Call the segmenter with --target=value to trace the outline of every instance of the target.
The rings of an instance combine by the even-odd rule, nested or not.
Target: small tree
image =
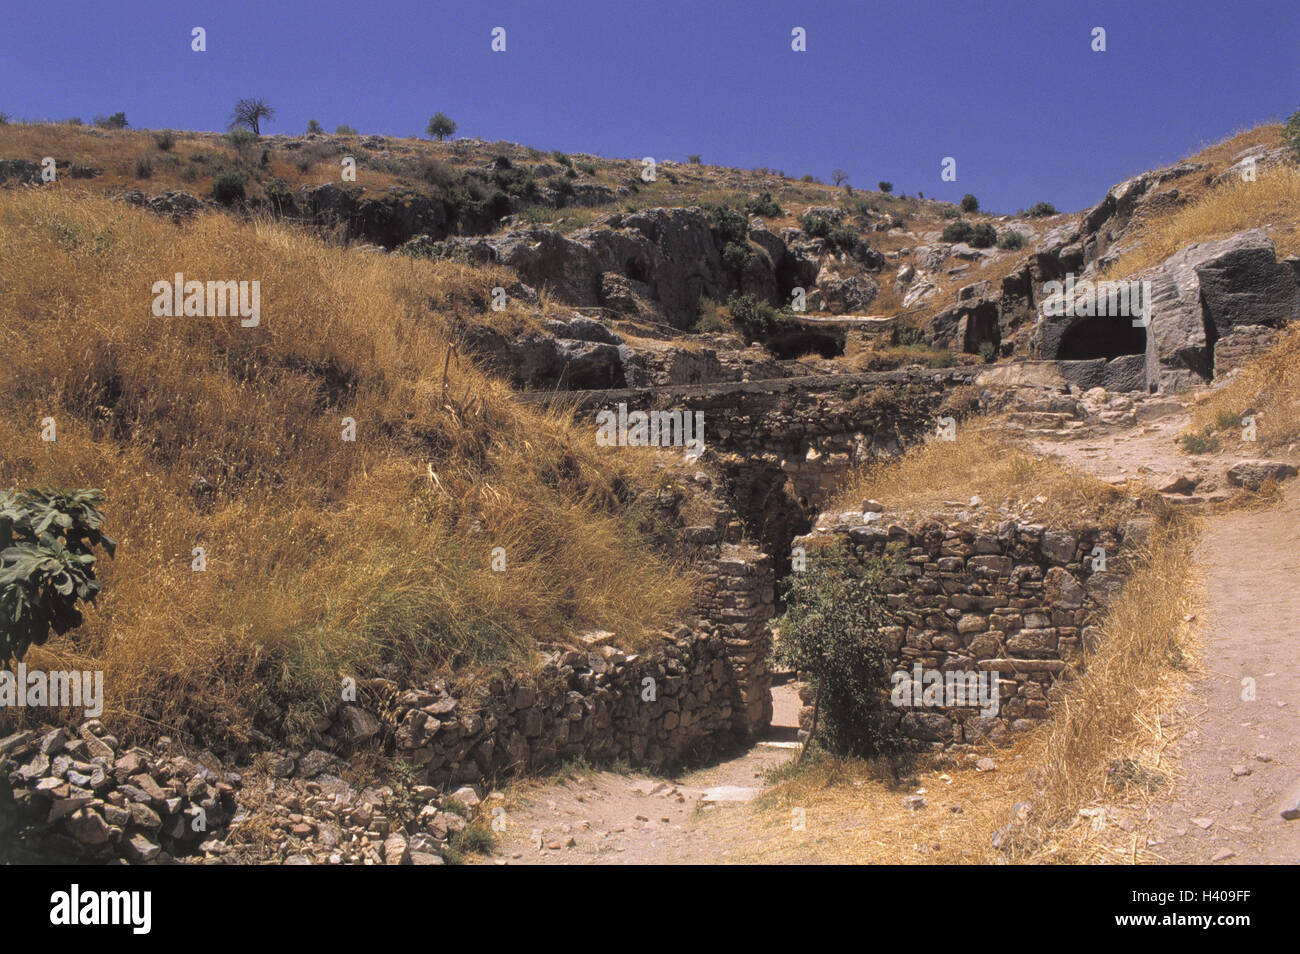
[[[437,112],[431,118],[426,129],[426,134],[440,142],[455,134],[457,124],[442,112]]]
[[[973,194],[967,193],[961,198],[960,207],[964,212],[971,213],[979,210],[979,203],[977,199]]]
[[[1292,149],[1298,159],[1300,159],[1300,110],[1298,110],[1289,117],[1282,130],[1282,139],[1285,145]]]
[[[320,123],[315,119],[310,119],[305,130],[307,134],[324,134],[324,129]]]
[[[835,186],[839,186],[848,180],[849,175],[845,170],[839,169],[832,170],[831,177]]]
[[[688,164],[696,165],[700,165],[702,161],[700,154],[691,154],[687,156]]]
[[[880,181],[878,184],[879,191],[888,194],[892,192],[893,184],[887,181]]]
[[[54,489],[16,491],[0,492],[0,666],[22,658],[30,644],[43,645],[51,630],[60,635],[83,623],[77,602],[93,603],[100,589],[94,573],[95,547],[102,546],[111,558],[117,543],[99,530],[104,519],[97,506],[104,498],[99,490],[66,491]]]
[[[808,675],[815,693],[813,719],[806,748],[818,743],[836,754],[871,757],[889,752],[898,743],[885,707],[892,666],[890,653],[880,630],[892,622],[885,605],[885,587],[895,562],[891,556],[869,558],[861,564],[855,563],[838,543],[809,550],[805,569],[788,576],[785,583],[786,610],[779,622],[779,638],[774,651],[779,662]]]
[[[246,98],[238,101],[233,111],[229,125],[231,129],[242,127],[249,129],[255,135],[260,136],[260,121],[272,119],[275,111],[266,101],[260,98]]]
[[[97,127],[107,129],[124,129],[129,125],[124,112],[117,112],[108,117],[98,116],[94,117],[93,122]]]

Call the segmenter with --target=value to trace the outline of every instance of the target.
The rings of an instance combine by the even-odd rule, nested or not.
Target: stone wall
[[[1109,600],[1121,587],[1133,547],[1144,541],[1150,522],[1138,517],[1121,526],[1078,526],[1064,531],[967,510],[954,515],[823,514],[813,532],[794,541],[809,550],[827,544],[847,547],[857,560],[882,555],[892,543],[900,546],[903,561],[886,600],[898,623],[883,631],[897,670],[912,673],[917,662],[926,670],[998,673],[999,705],[996,715],[982,715],[976,707],[885,706],[886,718],[899,725],[904,735],[938,747],[1006,740],[1048,716],[1058,681],[1081,668],[1101,635],[1095,625]],[[1093,569],[1094,546],[1105,550],[1105,569]]]

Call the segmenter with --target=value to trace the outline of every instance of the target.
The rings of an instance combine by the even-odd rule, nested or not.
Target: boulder
[[[1230,485],[1237,486],[1256,492],[1268,480],[1280,481],[1297,476],[1297,467],[1283,461],[1256,459],[1239,460],[1227,470],[1227,479]]]

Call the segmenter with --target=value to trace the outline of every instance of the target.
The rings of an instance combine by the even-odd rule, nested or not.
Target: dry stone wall
[[[887,603],[898,621],[883,632],[898,672],[921,673],[965,674],[996,673],[997,712],[987,712],[975,705],[924,705],[919,687],[908,705],[885,704],[886,716],[906,736],[936,747],[1004,742],[1048,716],[1060,681],[1081,668],[1102,637],[1096,625],[1107,604],[1121,588],[1135,546],[1143,542],[1151,524],[1141,517],[1119,526],[1082,525],[1066,530],[965,512],[953,515],[824,514],[812,533],[795,540],[795,546],[843,545],[858,561],[885,554],[892,544],[901,548],[902,566],[892,584]]]

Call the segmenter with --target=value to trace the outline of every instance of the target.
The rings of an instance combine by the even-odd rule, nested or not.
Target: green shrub
[[[335,135],[340,136],[355,136],[359,135],[358,131],[355,128],[345,124],[341,124],[336,127],[335,131]]]
[[[7,113],[0,110],[0,126],[8,125],[11,121],[11,116]]]
[[[162,151],[166,152],[171,150],[175,143],[175,136],[173,132],[168,129],[154,135],[154,140],[157,147]]]
[[[292,193],[285,182],[277,178],[266,183],[264,190],[268,200],[277,213],[281,214],[294,207],[294,201]]]
[[[956,357],[950,350],[940,350],[932,353],[928,359],[927,363],[930,368],[938,369],[954,367],[957,363]]]
[[[688,164],[695,165],[700,165],[702,160],[700,154],[691,154],[687,156]]]
[[[1016,250],[1024,247],[1026,243],[1026,238],[1024,234],[1016,230],[1008,229],[999,234],[996,245],[999,249],[1006,250]]]
[[[846,252],[852,252],[858,247],[860,240],[858,233],[848,226],[835,226],[828,232],[827,239],[829,243]]]
[[[946,225],[942,233],[942,241],[954,243],[965,242],[969,243],[975,233],[971,224],[962,218]]]
[[[1051,216],[1057,214],[1056,208],[1050,203],[1041,201],[1036,203],[1028,209],[1026,214],[1031,217],[1042,217]]]
[[[892,192],[893,188],[893,183],[886,181],[880,181],[878,184],[878,191],[888,194]]]
[[[60,636],[84,621],[77,602],[93,603],[101,588],[95,577],[95,547],[102,546],[111,558],[115,553],[116,541],[102,533],[103,516],[98,507],[104,496],[99,490],[32,489],[24,492],[0,492],[0,666],[21,659],[31,644],[43,645],[51,629]]]
[[[973,226],[971,233],[970,244],[975,248],[988,248],[993,246],[997,240],[997,234],[995,229],[990,223],[980,223]]]
[[[586,176],[595,177],[597,174],[597,169],[594,163],[588,162],[577,163],[577,168],[583,172]]]
[[[308,134],[324,134],[324,127],[315,119],[309,119],[305,132]]]
[[[137,179],[148,179],[152,177],[153,171],[152,163],[148,157],[143,157],[137,160],[135,167],[135,174]]]
[[[1194,455],[1215,452],[1219,447],[1219,439],[1208,430],[1198,433],[1194,432],[1183,435],[1178,439],[1186,453]]]
[[[245,189],[248,178],[245,173],[235,170],[228,170],[217,174],[211,193],[214,200],[223,205],[230,205],[237,201],[243,201],[245,197]]]
[[[745,205],[745,213],[750,216],[767,217],[779,217],[784,213],[769,191],[764,191],[758,195],[748,200]]]
[[[711,228],[720,244],[724,246],[728,244],[746,245],[748,241],[749,223],[747,216],[741,212],[727,205],[713,205],[706,207]]]
[[[249,145],[257,140],[258,136],[249,129],[242,127],[238,127],[229,131],[225,137],[231,146],[238,151]]]
[[[777,661],[808,676],[814,691],[814,713],[809,742],[837,754],[873,757],[898,749],[901,740],[891,727],[886,703],[892,667],[891,655],[880,630],[893,622],[886,607],[886,590],[897,556],[875,557],[858,566],[837,543],[810,550],[805,570],[791,573],[784,583],[785,612],[779,623],[780,638],[775,651]]]
[[[828,220],[806,211],[799,219],[800,228],[808,235],[815,238],[827,238],[831,231],[831,224]]]
[[[979,203],[977,199],[973,194],[967,193],[962,198],[960,202],[960,207],[963,212],[972,213],[979,210]]]
[[[980,344],[978,351],[981,357],[986,363],[992,363],[998,357],[998,345],[991,341],[985,341]]]
[[[1300,110],[1298,110],[1289,117],[1282,130],[1282,142],[1295,153],[1296,158],[1300,160]]]
[[[944,205],[937,211],[941,218],[948,219],[955,219],[960,217],[960,211],[955,207],[951,205]]]
[[[738,294],[732,293],[727,303],[732,320],[742,330],[749,340],[762,340],[783,326],[787,320],[785,314],[769,303],[748,294]]]
[[[729,242],[724,245],[721,256],[724,267],[736,272],[742,271],[747,264],[751,255],[751,251],[747,245],[734,242]]]
[[[573,165],[572,159],[566,154],[559,150],[555,150],[551,152],[551,157],[562,166],[571,169]]]

